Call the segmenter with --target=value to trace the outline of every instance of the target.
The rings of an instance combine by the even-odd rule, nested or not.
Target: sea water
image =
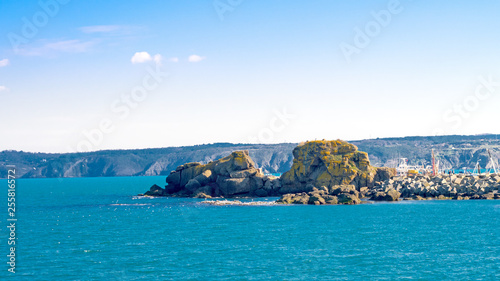
[[[384,280],[405,279],[428,280],[500,280],[500,201],[482,200],[472,201],[410,201],[349,206],[338,205],[332,206],[275,205],[271,206],[213,206],[199,203],[204,199],[174,198],[141,198],[134,195],[147,191],[152,184],[164,185],[165,177],[118,177],[110,178],[17,179],[16,208],[16,273],[8,272],[7,180],[0,180],[2,209],[0,242],[1,280],[312,280]]]

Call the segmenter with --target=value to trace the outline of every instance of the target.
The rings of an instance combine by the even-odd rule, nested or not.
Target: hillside
[[[110,150],[85,153],[69,153],[63,154],[33,153],[18,151],[0,151],[0,178],[5,178],[7,174],[7,165],[15,165],[18,177],[29,178],[72,177],[146,176],[161,175],[167,175],[179,165],[189,162],[200,162],[204,163],[221,158],[236,150],[249,150],[250,155],[258,167],[262,168],[265,173],[282,173],[290,169],[293,160],[292,151],[297,144],[292,143],[276,144],[242,144],[217,143],[204,145],[150,149],[124,150]],[[496,160],[500,155],[500,142],[499,135],[481,135],[477,136],[448,136],[389,138],[352,141],[360,150],[368,153],[373,166],[395,167],[398,158],[404,157],[409,159],[410,164],[417,163],[430,164],[431,158],[431,151],[433,147],[443,167],[452,168],[473,167],[478,160],[483,169],[488,162],[488,147]]]

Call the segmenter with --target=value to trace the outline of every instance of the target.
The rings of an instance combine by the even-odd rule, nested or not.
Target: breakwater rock
[[[383,181],[395,175],[396,173],[395,169],[387,168],[377,168],[370,165],[368,154],[357,150],[359,149],[354,145],[341,140],[329,141],[321,140],[323,141],[311,141],[299,144],[293,151],[294,160],[291,169],[281,176],[281,185],[280,194],[308,192],[311,186],[318,188],[328,188],[339,185],[354,185],[357,190],[363,187],[373,187],[375,181]]]
[[[500,175],[495,174],[483,175],[467,175],[460,174],[456,175],[443,175],[431,176],[417,175],[414,177],[394,177],[391,179],[375,183],[377,184],[364,195],[371,198],[373,200],[395,201],[400,197],[409,200],[440,199],[454,199],[458,200],[477,199],[500,199]]]
[[[358,204],[362,202],[359,198],[359,193],[356,189],[354,185],[337,185],[327,188],[328,187],[323,187],[319,189],[314,187],[310,192],[294,193],[285,194],[281,196],[282,197],[275,202],[281,204],[298,204],[321,205],[329,205],[344,204],[349,205]]]

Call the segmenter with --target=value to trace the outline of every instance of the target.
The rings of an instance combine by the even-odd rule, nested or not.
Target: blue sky
[[[93,1],[44,0],[40,1],[0,1],[0,94],[2,109],[0,149],[53,152],[176,146],[218,142],[257,143],[297,142],[314,139],[358,139],[422,135],[500,133],[500,128],[494,124],[500,118],[500,36],[499,1],[349,1]]]

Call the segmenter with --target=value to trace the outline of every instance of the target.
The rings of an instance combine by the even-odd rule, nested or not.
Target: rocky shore
[[[320,188],[320,189],[313,187],[311,192],[294,193],[284,194],[281,198],[276,201],[279,204],[299,204],[322,205],[327,204],[331,205],[340,204],[350,205],[362,203],[359,197],[359,192],[356,190],[354,185],[335,185],[329,188],[325,187]]]
[[[166,179],[167,185],[163,188],[155,184],[143,195],[150,196],[193,197],[198,198],[231,198],[280,196],[276,204],[307,204],[314,205],[337,204],[360,204],[363,198],[374,201],[420,200],[427,199],[454,199],[458,200],[477,199],[500,199],[500,175],[452,175],[397,177],[395,168],[372,167],[367,153],[359,151],[355,145],[340,140],[330,141],[321,140],[301,143],[293,151],[293,166],[279,178],[263,174],[250,157],[248,151],[236,151],[225,157],[205,164],[197,163],[188,163],[177,167]],[[208,201],[216,203],[206,203],[218,205],[217,201]]]

